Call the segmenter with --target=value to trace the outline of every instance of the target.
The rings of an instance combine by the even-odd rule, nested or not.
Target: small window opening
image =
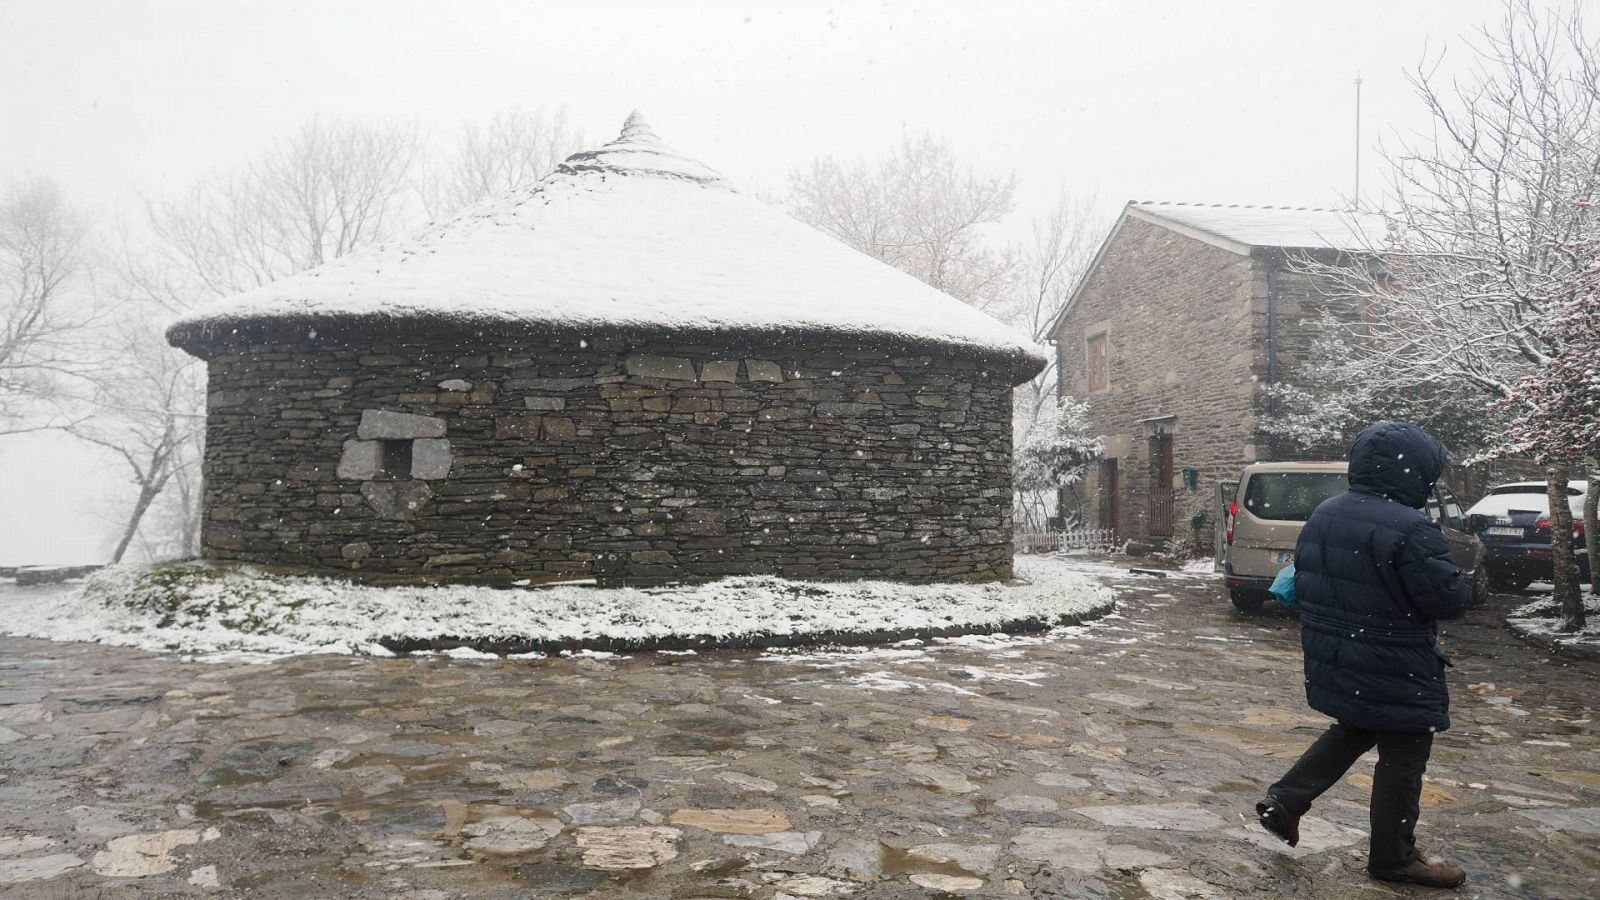
[[[1088,338],[1086,360],[1088,390],[1092,392],[1105,391],[1108,387],[1107,334],[1101,333]]]
[[[410,477],[412,465],[412,441],[408,439],[386,439],[381,442],[380,478],[395,479],[406,479]]]

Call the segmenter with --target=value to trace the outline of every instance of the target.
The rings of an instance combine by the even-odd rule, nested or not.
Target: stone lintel
[[[363,440],[437,438],[444,437],[446,433],[446,422],[440,418],[383,410],[363,410],[357,436]]]

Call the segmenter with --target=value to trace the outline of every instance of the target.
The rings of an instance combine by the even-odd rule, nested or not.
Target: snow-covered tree
[[[318,116],[241,164],[200,179],[182,198],[148,203],[143,223],[120,223],[118,246],[109,258],[105,289],[130,314],[120,317],[126,326],[103,333],[107,349],[119,362],[112,378],[96,380],[88,399],[94,414],[72,432],[107,449],[126,466],[136,490],[115,555],[119,560],[135,540],[158,550],[192,551],[197,537],[203,431],[195,418],[204,410],[203,365],[169,346],[140,320],[165,320],[205,299],[247,290],[348,254],[419,225],[425,218],[414,187],[424,156],[424,138],[413,123],[367,122]],[[162,535],[140,527],[154,519],[162,523]],[[499,134],[494,125],[482,133]]]
[[[1600,453],[1600,241],[1591,248],[1589,286],[1569,301],[1551,310],[1540,331],[1541,341],[1553,349],[1548,361],[1521,380],[1503,403],[1517,412],[1505,439],[1509,450],[1575,459]]]
[[[1557,348],[1548,363],[1525,378],[1502,405],[1518,412],[1508,431],[1510,449],[1539,457],[1586,461],[1590,488],[1584,504],[1584,528],[1592,585],[1600,578],[1600,504],[1600,241],[1590,245],[1589,283],[1575,298],[1553,311],[1547,321],[1545,341]]]
[[[1043,531],[1058,493],[1080,483],[1090,468],[1104,453],[1104,439],[1092,431],[1088,403],[1064,396],[1059,403],[1041,413],[1026,432],[1018,435],[1014,455],[1015,514],[1020,528],[1026,531]]]
[[[1447,81],[1425,66],[1412,79],[1432,117],[1436,132],[1390,153],[1393,204],[1387,243],[1367,248],[1383,265],[1352,265],[1303,258],[1299,265],[1336,283],[1340,292],[1363,303],[1365,317],[1347,329],[1346,344],[1358,370],[1404,389],[1474,390],[1510,404],[1512,413],[1535,412],[1517,386],[1562,356],[1563,342],[1552,316],[1575,301],[1588,282],[1600,200],[1600,49],[1574,11],[1564,18],[1545,17],[1529,0],[1511,0],[1503,23],[1476,40],[1471,76]],[[1585,619],[1570,542],[1554,540],[1556,592],[1566,629],[1580,629]],[[1564,487],[1574,461],[1560,446],[1539,446],[1549,482],[1554,535],[1572,533]],[[1508,440],[1490,450],[1509,450]]]
[[[1027,239],[1014,247],[1001,244],[987,231],[1012,212],[1016,178],[980,174],[974,166],[959,159],[948,144],[926,136],[919,139],[906,138],[881,160],[847,165],[825,158],[791,174],[788,206],[796,216],[850,245],[1006,321],[1042,344],[1049,339],[1049,330],[1095,251],[1094,238],[1100,231],[1092,217],[1093,201],[1060,192],[1050,212],[1031,221]],[[1014,433],[1019,444],[1032,434],[1037,420],[1058,401],[1055,355],[1044,370],[1014,394]],[[1018,484],[1015,506],[1042,530],[1051,502],[1036,490],[1025,490]]]
[[[1062,191],[1048,215],[1032,219],[1028,241],[1012,252],[1017,264],[1009,297],[992,312],[1043,345],[1049,342],[1053,326],[1076,283],[1086,271],[1095,250],[1094,237],[1101,231],[1093,220],[1092,201],[1074,197]],[[1045,369],[1013,392],[1014,445],[1022,447],[1041,429],[1041,437],[1058,439],[1063,417],[1057,406],[1064,401],[1058,394],[1058,355],[1050,353]],[[1020,471],[1013,492],[1019,520],[1031,530],[1042,530],[1060,493],[1023,487]],[[1081,439],[1099,438],[1085,433],[1088,426],[1084,408],[1067,398],[1067,416]]]
[[[123,468],[135,492],[110,562],[121,561],[151,510],[175,477],[198,466],[196,433],[204,428],[203,368],[192,365],[164,342],[159,319],[148,316],[146,308],[128,303],[105,331],[108,367],[93,377],[93,389],[85,399],[93,414],[69,427],[72,434],[107,451]]]
[[[52,181],[38,177],[9,184],[0,195],[0,435],[62,426],[73,418],[67,394],[91,365],[84,351],[85,331],[95,314],[82,287],[89,277],[88,227],[82,216],[70,207]]]
[[[919,138],[905,137],[886,157],[873,161],[841,162],[830,157],[814,160],[808,168],[791,171],[787,207],[796,217],[852,246],[981,309],[1005,301],[1013,272],[1012,256],[986,240],[985,229],[1012,212],[1016,177],[980,174],[973,165],[959,158],[949,144],[926,135]]]
[[[1276,439],[1278,448],[1339,459],[1359,432],[1373,422],[1389,419],[1413,422],[1443,440],[1456,460],[1478,460],[1499,445],[1510,417],[1492,406],[1495,397],[1477,385],[1459,380],[1416,383],[1394,380],[1384,375],[1382,358],[1352,346],[1353,340],[1339,333],[1336,321],[1326,324],[1328,337],[1314,343],[1309,358],[1319,360],[1314,377],[1299,378],[1266,387],[1262,393],[1273,401],[1262,421],[1262,431]]]
[[[1075,197],[1062,191],[1048,215],[1032,218],[1028,241],[1011,253],[1016,262],[1011,290],[992,312],[1043,345],[1051,339],[1051,330],[1076,283],[1086,271],[1096,248],[1095,240],[1102,230],[1092,214],[1093,199]],[[1026,434],[1036,417],[1057,403],[1057,356],[1051,353],[1046,368],[1014,393],[1014,408],[1020,434]]]
[[[149,205],[149,224],[173,265],[199,282],[189,292],[195,301],[204,296],[235,294],[337,258],[413,227],[421,218],[412,184],[424,142],[413,123],[359,121],[317,117],[240,167],[201,179],[184,198]]]
[[[569,123],[567,109],[515,107],[498,112],[485,122],[464,122],[454,147],[424,171],[424,195],[429,215],[437,220],[473,204],[533,184],[550,173],[562,160],[585,147],[586,137]]]

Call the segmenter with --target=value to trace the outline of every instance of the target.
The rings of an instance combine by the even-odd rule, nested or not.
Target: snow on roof
[[[1386,243],[1387,229],[1383,215],[1367,211],[1317,208],[1136,201],[1129,204],[1130,211],[1185,226],[1250,247],[1317,248],[1323,249],[1364,250],[1382,247]]]
[[[1043,367],[1044,350],[999,321],[730,187],[717,172],[664,146],[635,111],[617,139],[596,150],[575,153],[541,182],[468,209],[409,238],[367,249],[242,294],[202,305],[173,324],[167,335],[174,343],[192,350],[244,323],[289,320],[447,320],[467,324],[503,322],[570,329],[609,328],[747,332],[822,332],[930,344],[1014,360],[1022,370]]]

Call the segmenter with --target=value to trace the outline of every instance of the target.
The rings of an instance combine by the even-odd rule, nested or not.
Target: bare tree
[[[136,491],[111,561],[121,561],[151,509],[171,482],[199,466],[194,450],[197,431],[203,429],[203,390],[199,380],[204,372],[167,344],[141,305],[129,304],[113,327],[108,329],[106,349],[112,354],[116,364],[94,377],[89,401],[93,414],[70,427],[71,434],[107,450],[125,469]]]
[[[479,202],[534,183],[550,173],[562,160],[585,147],[585,136],[570,125],[566,108],[512,108],[497,113],[485,123],[469,122],[463,125],[454,150],[425,178],[424,193],[429,215],[437,220]]]
[[[978,174],[972,165],[957,158],[949,145],[927,136],[905,139],[881,160],[846,165],[830,158],[814,160],[808,169],[791,172],[788,205],[796,216],[850,245],[1006,321],[1042,344],[1093,252],[1092,200],[1059,193],[1049,214],[1032,219],[1028,241],[1015,247],[998,247],[985,232],[1012,212],[1016,178]],[[1014,393],[1014,437],[1018,448],[1028,445],[1037,421],[1058,422],[1056,364],[1054,356],[1044,371]],[[1040,531],[1053,503],[1053,493],[1041,487],[1020,487],[1014,501],[1020,520]],[[1054,439],[1040,435],[1045,444],[1054,445]]]
[[[410,184],[423,144],[418,128],[410,123],[367,123],[318,117],[239,170],[202,179],[182,200],[147,204],[150,226],[175,265],[198,282],[188,291],[198,295],[226,295],[253,288],[347,254],[363,246],[385,239],[413,224],[418,217]]]
[[[146,204],[147,230],[122,226],[114,264],[120,304],[130,309],[179,313],[206,298],[240,292],[343,256],[414,226],[421,217],[411,184],[424,144],[414,124],[364,123],[318,117],[238,170],[201,179],[182,200]],[[204,431],[199,418],[204,408],[204,368],[165,345],[158,336],[136,328],[111,334],[114,350],[125,361],[112,378],[96,380],[93,395],[95,418],[73,429],[74,433],[113,452],[126,466],[137,490],[115,557],[121,559],[152,512],[164,523],[160,536],[145,536],[145,541],[168,552],[191,554],[198,548],[200,476]]]
[[[831,158],[815,159],[808,168],[791,171],[788,207],[795,216],[834,237],[980,309],[1004,302],[1014,267],[1009,253],[991,248],[983,229],[1000,221],[1014,208],[1015,176],[979,175],[971,164],[958,158],[948,144],[928,136],[914,139],[908,136],[885,157],[877,161],[843,164]]]
[[[62,408],[65,390],[88,370],[82,342],[94,312],[84,296],[73,294],[74,283],[88,279],[87,225],[79,214],[67,205],[54,183],[42,177],[8,185],[0,199],[0,435],[62,426],[71,416]]]
[[[1094,199],[1073,196],[1060,192],[1049,214],[1032,219],[1029,241],[1013,253],[1017,262],[1011,296],[994,312],[1040,344],[1049,343],[1052,329],[1076,284],[1086,273],[1096,249],[1095,238],[1103,231],[1093,214]],[[1057,404],[1057,355],[1051,354],[1045,370],[1015,392],[1016,419],[1024,435],[1041,413]]]
[[[1017,263],[1010,295],[993,312],[1040,344],[1050,343],[1051,332],[1075,285],[1088,269],[1096,247],[1093,239],[1101,230],[1092,213],[1093,199],[1073,197],[1062,191],[1048,214],[1031,219],[1028,241],[1012,253]],[[1044,531],[1049,518],[1056,513],[1063,490],[1076,490],[1084,472],[1077,470],[1048,487],[1030,471],[1037,470],[1042,447],[1058,454],[1061,442],[1100,440],[1087,433],[1089,419],[1070,397],[1059,396],[1058,354],[1050,353],[1045,369],[1013,392],[1013,433],[1016,461],[1014,506],[1017,521],[1034,531]]]
[[[1426,66],[1412,80],[1432,115],[1436,133],[1390,154],[1395,205],[1388,244],[1367,248],[1384,259],[1384,267],[1328,265],[1303,259],[1303,267],[1338,281],[1341,290],[1366,302],[1367,321],[1352,329],[1348,346],[1372,378],[1408,385],[1469,385],[1522,411],[1529,408],[1517,389],[1522,380],[1562,356],[1560,332],[1550,327],[1552,313],[1573,303],[1588,283],[1589,252],[1600,226],[1600,47],[1587,36],[1576,11],[1563,18],[1546,18],[1529,0],[1511,0],[1501,26],[1483,33],[1474,47],[1476,64],[1470,78],[1446,83]],[[1575,457],[1548,443],[1536,449],[1549,481],[1556,591],[1566,630],[1582,629],[1584,614],[1571,542],[1572,524],[1565,488]]]

